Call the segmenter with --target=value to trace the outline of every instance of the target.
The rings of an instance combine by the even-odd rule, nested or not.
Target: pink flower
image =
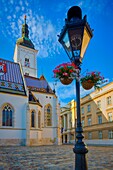
[[[68,73],[64,72],[63,74],[64,76],[68,76]]]
[[[58,65],[53,71],[56,78],[59,78],[67,76],[67,77],[70,76],[68,77],[75,75],[72,73],[75,73],[78,68],[74,63],[65,63]]]

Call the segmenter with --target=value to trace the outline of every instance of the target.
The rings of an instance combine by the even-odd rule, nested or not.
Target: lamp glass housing
[[[79,25],[74,24],[72,25],[71,23],[71,25],[67,27],[65,31],[64,31],[61,40],[60,38],[60,42],[65,50],[70,60],[72,61],[81,63],[84,56],[86,50],[90,41],[91,37],[92,37],[88,30],[87,25],[85,25],[85,24],[81,26]]]
[[[90,41],[91,37],[86,27],[84,29],[83,37],[81,50],[81,54],[80,55],[82,59],[84,55]]]

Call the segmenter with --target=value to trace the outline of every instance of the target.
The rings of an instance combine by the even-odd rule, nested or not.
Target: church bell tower
[[[26,23],[26,15],[24,18],[24,24],[22,26],[22,37],[18,39],[17,38],[16,45],[14,55],[14,62],[21,63],[21,64],[23,71],[24,75],[28,75],[33,77],[37,77],[37,52],[38,52],[35,48],[33,43],[32,42],[29,38],[29,34],[28,25]]]

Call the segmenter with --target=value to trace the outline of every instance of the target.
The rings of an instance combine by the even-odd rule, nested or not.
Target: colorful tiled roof
[[[26,84],[29,89],[35,91],[49,93],[53,93],[53,92],[45,78],[41,79],[29,76],[27,76],[25,75]]]
[[[0,60],[0,91],[13,93],[17,94],[21,94],[25,95],[24,81],[23,80],[20,68],[20,65],[17,63],[12,62],[7,60],[1,59]]]

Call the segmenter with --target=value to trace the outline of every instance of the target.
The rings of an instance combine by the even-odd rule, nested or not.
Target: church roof
[[[18,94],[26,95],[24,85],[24,83],[21,72],[20,65],[17,63],[12,62],[7,60],[1,59],[0,60],[0,91],[5,92],[13,93]]]
[[[54,94],[53,90],[51,88],[45,78],[43,76],[43,80],[41,77],[40,79],[38,78],[33,77],[25,75],[25,79],[27,87],[31,90],[34,91],[42,92],[46,93],[50,93]]]
[[[31,40],[29,38],[25,37],[22,37],[18,39],[16,43],[16,44],[24,46],[30,48],[35,49],[33,44]]]
[[[39,101],[40,100],[36,98],[30,90],[29,92],[29,103],[32,104],[36,104],[42,107],[42,106]]]

